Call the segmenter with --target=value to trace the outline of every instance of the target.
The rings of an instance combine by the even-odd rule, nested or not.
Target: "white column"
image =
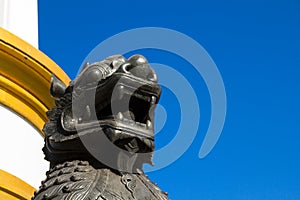
[[[9,31],[26,41],[38,49],[38,11],[37,0],[0,0],[0,26],[5,29]]]
[[[18,177],[25,181],[32,186],[36,188],[40,186],[42,180],[45,179],[45,173],[49,168],[49,163],[44,159],[44,155],[42,149],[44,142],[42,137],[30,124],[14,113],[8,110],[0,105],[0,169],[4,170]]]
[[[44,156],[42,151],[43,143],[43,139],[40,135],[30,124],[14,113],[8,110],[0,105],[0,168],[22,179],[31,185],[37,188],[40,184],[40,181],[44,179],[46,170],[48,169],[49,163],[44,160]],[[21,38],[35,47],[38,48],[38,11],[37,0],[0,0],[0,27],[5,29]]]

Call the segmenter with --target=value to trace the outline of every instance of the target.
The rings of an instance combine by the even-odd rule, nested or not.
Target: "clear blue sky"
[[[201,121],[195,140],[182,157],[166,168],[148,174],[164,190],[169,192],[170,198],[174,200],[198,200],[202,199],[225,200],[261,200],[296,200],[300,199],[300,34],[300,2],[296,0],[279,1],[275,0],[229,1],[156,1],[100,1],[96,0],[74,1],[42,0],[39,4],[39,39],[40,49],[61,66],[71,78],[75,77],[78,69],[89,52],[102,41],[113,35],[126,30],[142,27],[163,27],[181,32],[193,38],[204,47],[217,65],[225,84],[227,99],[227,112],[225,124],[222,134],[217,144],[209,155],[203,159],[198,159],[198,153],[209,123],[210,113],[210,99],[203,79],[191,67],[181,68],[189,65],[186,61],[171,53],[155,50],[143,50],[134,52],[145,54],[149,61],[167,64],[183,74],[197,92],[201,113]],[[165,106],[168,116],[165,127],[157,136],[156,147],[161,148],[174,137],[180,118],[175,114],[179,104],[171,92],[164,89],[161,104]]]

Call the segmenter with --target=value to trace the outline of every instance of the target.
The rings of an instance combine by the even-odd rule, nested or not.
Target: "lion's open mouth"
[[[154,111],[156,104],[157,97],[146,92],[141,88],[134,91],[130,91],[130,88],[124,85],[122,85],[116,95],[113,95],[111,102],[102,109],[97,112],[97,119],[103,126],[107,126],[114,129],[122,131],[124,133],[136,135],[153,139],[153,121]]]
[[[100,83],[95,90],[91,92],[91,97],[93,94],[96,98],[92,106],[80,106],[87,104],[80,101],[73,108],[83,108],[75,113],[78,113],[73,116],[73,111],[65,111],[62,115],[62,122],[70,122],[68,118],[73,120],[74,124],[68,123],[63,124],[64,129],[68,131],[76,130],[77,131],[82,131],[88,129],[92,129],[100,126],[101,128],[111,132],[115,135],[122,135],[128,137],[138,137],[152,139],[152,141],[154,136],[153,131],[153,122],[154,110],[160,95],[160,87],[156,84],[130,76],[116,73],[103,83]],[[68,110],[73,109],[68,107]]]

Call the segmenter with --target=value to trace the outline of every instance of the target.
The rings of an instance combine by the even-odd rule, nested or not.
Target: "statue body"
[[[49,120],[45,125],[43,130],[45,134],[45,144],[43,150],[46,158],[50,163],[50,169],[46,174],[46,178],[32,199],[39,200],[45,199],[72,200],[86,199],[97,200],[165,200],[169,199],[167,193],[161,191],[156,184],[149,180],[142,170],[142,164],[151,163],[152,153],[154,149],[154,133],[153,129],[154,109],[160,97],[161,89],[157,82],[157,76],[144,57],[136,54],[127,60],[122,56],[118,55],[109,57],[103,61],[91,64],[86,64],[76,79],[66,86],[54,77],[51,84],[50,92],[56,100],[56,106],[47,112]]]
[[[94,200],[132,200],[136,199],[141,200],[163,200],[168,199],[166,194],[161,191],[155,184],[151,182],[143,172],[137,173],[119,173],[108,168],[96,169],[87,162],[75,160],[57,165],[48,171],[46,180],[42,184],[39,191],[36,195],[34,199],[46,199],[69,200],[89,199]]]

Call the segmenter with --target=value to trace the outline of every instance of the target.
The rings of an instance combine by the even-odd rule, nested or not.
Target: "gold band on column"
[[[49,93],[50,82],[52,73],[68,86],[70,79],[59,66],[43,53],[34,47],[11,33],[1,28],[0,29],[0,103],[9,109],[13,111],[22,117],[31,124],[43,135],[42,128],[47,118],[45,112],[54,105],[54,101],[51,97]]]
[[[25,182],[18,178],[2,170],[0,170],[0,199],[3,200],[18,200],[22,199],[23,200],[27,199],[31,199],[35,190],[35,188],[34,188]]]
[[[42,127],[47,120],[46,113],[47,110],[54,106],[54,100],[50,95],[49,91],[51,78],[53,74],[68,86],[70,79],[60,67],[43,53],[34,47],[11,33],[1,28],[0,29],[0,104],[16,113],[37,129],[43,137]],[[23,199],[31,199],[35,190],[36,189],[20,179],[4,171],[0,170],[0,199],[10,200]],[[15,160],[19,158],[11,158]]]

